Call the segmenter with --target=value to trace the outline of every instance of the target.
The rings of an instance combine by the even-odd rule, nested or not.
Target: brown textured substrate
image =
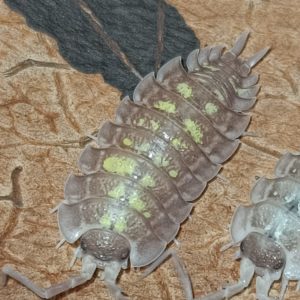
[[[63,184],[70,171],[76,171],[76,163],[81,150],[80,141],[83,136],[92,132],[106,119],[113,118],[116,107],[119,102],[120,93],[108,85],[97,75],[85,75],[71,69],[30,68],[8,79],[1,75],[0,94],[0,185],[1,196],[0,209],[0,266],[9,263],[35,281],[45,286],[64,279],[80,270],[79,262],[70,272],[67,266],[73,255],[73,245],[65,245],[56,251],[55,246],[59,239],[56,216],[49,214],[49,210],[58,204],[63,196]],[[252,36],[243,55],[248,56],[264,46],[272,45],[272,51],[254,71],[260,73],[262,87],[257,104],[252,111],[252,120],[249,130],[255,132],[259,137],[245,137],[236,155],[225,166],[221,174],[229,181],[214,180],[197,204],[191,219],[184,224],[178,238],[180,245],[179,253],[185,263],[193,282],[196,297],[220,288],[223,284],[237,280],[239,276],[239,262],[233,261],[234,248],[221,254],[220,247],[229,241],[228,227],[236,206],[249,203],[249,192],[256,176],[271,175],[277,159],[285,150],[300,151],[300,101],[298,87],[300,80],[299,65],[300,41],[300,7],[297,0],[283,1],[242,0],[202,1],[197,0],[183,1],[173,0],[169,3],[176,7],[204,45],[222,43],[229,45],[242,30],[251,29]],[[8,9],[1,0],[0,5],[0,73],[27,58],[63,63],[53,39],[28,28],[22,17]],[[133,299],[184,299],[173,265],[168,261],[147,278],[136,283],[139,273],[134,270],[123,272],[120,283],[125,292]],[[98,278],[67,294],[56,297],[56,299],[109,299],[106,288]],[[0,299],[39,299],[34,294],[13,280],[9,280],[7,287],[0,290]],[[234,299],[255,300],[254,281],[251,287]],[[294,291],[295,283],[291,283],[285,300],[298,299],[299,295]],[[14,190],[12,194],[11,175],[18,165],[24,169],[13,173]],[[23,202],[23,208],[13,208],[11,201]],[[280,286],[276,284],[271,294],[276,296]]]

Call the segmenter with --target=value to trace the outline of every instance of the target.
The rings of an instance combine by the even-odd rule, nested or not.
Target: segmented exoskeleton
[[[241,257],[240,275],[240,279],[238,283],[227,286],[224,290],[208,295],[200,300],[210,300],[227,299],[240,292],[249,285],[254,274],[256,273],[260,276],[256,279],[256,298],[260,300],[276,299],[268,296],[269,291],[273,283],[282,277],[281,288],[279,300],[283,300],[289,280],[297,280],[298,284],[297,289],[299,289],[300,277],[300,262],[299,258],[300,252],[300,155],[286,153],[280,159],[275,169],[276,178],[272,179],[268,179],[264,177],[258,179],[251,192],[251,199],[252,205],[247,207],[243,206],[238,207],[232,219],[231,227],[232,245],[240,245],[239,257]]]
[[[60,231],[66,242],[73,243],[80,239],[80,245],[75,253],[76,257],[82,259],[82,274],[46,289],[39,288],[22,275],[5,265],[2,270],[3,282],[8,275],[18,280],[43,298],[49,298],[81,284],[91,278],[97,268],[104,269],[104,280],[114,298],[120,299],[124,297],[116,284],[116,279],[121,269],[128,267],[128,259],[132,267],[141,267],[148,266],[148,274],[168,256],[172,256],[182,279],[188,300],[193,298],[188,277],[174,251],[166,250],[166,246],[175,239],[181,223],[189,216],[193,206],[192,202],[202,194],[208,182],[217,175],[223,163],[232,156],[239,146],[239,137],[243,135],[250,121],[250,116],[243,113],[254,105],[259,88],[257,84],[258,75],[250,75],[251,68],[268,52],[267,47],[245,61],[238,58],[246,43],[249,33],[245,32],[240,35],[232,49],[223,54],[223,46],[209,47],[191,52],[187,59],[185,68],[180,57],[175,58],[161,67],[157,74],[149,73],[136,87],[132,101],[127,97],[122,101],[117,111],[115,122],[105,122],[95,138],[98,147],[87,145],[79,160],[79,168],[84,175],[70,175],[65,185],[65,196],[63,201],[58,207],[58,219]]]

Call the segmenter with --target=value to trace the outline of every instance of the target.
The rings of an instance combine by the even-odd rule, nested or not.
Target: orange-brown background
[[[183,258],[192,280],[196,297],[217,289],[223,284],[237,280],[239,276],[239,262],[233,261],[234,248],[221,254],[220,247],[229,241],[228,227],[234,210],[240,203],[249,204],[249,192],[256,176],[271,175],[278,156],[286,150],[295,151],[300,150],[300,101],[299,94],[300,72],[300,6],[298,0],[247,0],[202,1],[198,0],[181,1],[171,0],[167,1],[176,7],[201,41],[201,45],[221,43],[229,46],[241,31],[250,28],[252,36],[243,56],[249,55],[262,47],[272,45],[272,51],[255,71],[261,74],[261,91],[256,105],[252,111],[252,120],[249,130],[257,133],[259,137],[242,137],[242,144],[236,155],[225,165],[222,174],[228,181],[214,180],[197,204],[191,219],[184,224],[178,238],[181,245],[178,253]],[[55,246],[60,239],[55,214],[50,215],[48,211],[63,199],[63,185],[68,174],[76,169],[76,162],[81,149],[77,141],[94,130],[106,119],[112,119],[120,97],[119,91],[107,85],[99,75],[84,75],[72,69],[66,70],[32,68],[8,78],[0,74],[0,195],[9,194],[11,189],[10,175],[15,166],[23,166],[20,183],[24,205],[22,209],[14,208],[9,201],[0,201],[0,267],[8,262],[36,282],[45,286],[64,279],[80,270],[80,262],[68,271],[68,264],[73,254],[73,245],[65,245],[56,251]],[[49,61],[64,62],[58,53],[55,41],[45,35],[34,31],[28,27],[21,16],[13,12],[1,0],[0,5],[0,73],[27,58]],[[120,283],[125,292],[133,299],[184,299],[173,265],[168,261],[146,279],[136,282],[139,273],[133,270],[123,272]],[[83,286],[55,299],[110,299],[103,282],[96,278]],[[7,287],[0,290],[0,299],[39,299],[34,294],[13,280],[9,280]],[[255,300],[254,281],[251,287],[234,299]],[[295,292],[295,283],[290,283],[286,299],[299,299],[300,295]],[[279,287],[277,283],[271,294],[277,296]]]

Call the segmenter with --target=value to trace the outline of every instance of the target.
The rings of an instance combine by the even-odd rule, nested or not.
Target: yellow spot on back
[[[176,111],[176,106],[171,100],[167,100],[165,101],[161,100],[157,102],[154,105],[154,107],[160,110],[164,111],[168,113],[175,113]]]
[[[169,173],[169,174],[171,177],[176,178],[178,175],[178,171],[174,170],[170,170]]]
[[[205,113],[209,115],[212,115],[218,112],[218,106],[217,106],[214,104],[209,102],[205,105],[204,112]]]
[[[104,227],[102,228],[109,229],[111,225],[111,219],[109,214],[107,213],[103,215],[100,219],[100,224]]]
[[[145,122],[145,119],[144,118],[140,118],[137,123],[138,126],[143,126]]]
[[[114,223],[114,228],[118,233],[122,233],[123,231],[127,229],[127,223],[124,217],[119,217],[115,224]]]
[[[145,212],[146,207],[145,203],[140,199],[137,193],[134,193],[129,199],[129,203],[130,207],[139,212],[144,214],[143,215],[147,218],[150,218],[151,216],[150,212],[146,211]]]
[[[173,138],[171,141],[171,143],[176,150],[183,150],[188,148],[187,144],[183,141],[181,137],[177,137],[179,138]]]
[[[124,197],[126,188],[124,184],[120,184],[118,185],[110,191],[108,192],[108,196],[113,197],[111,198],[119,199],[123,197]]]
[[[150,124],[152,129],[155,131],[157,131],[160,127],[160,123],[158,121],[150,120]]]
[[[132,195],[131,195],[129,199],[129,203],[130,207],[134,209],[139,212],[141,212],[145,210],[145,204],[139,197],[136,193]]]
[[[133,159],[124,157],[110,156],[105,159],[103,163],[103,168],[107,171],[112,173],[116,173],[123,176],[127,175],[131,175],[133,174],[136,167],[136,163]]]
[[[185,119],[184,122],[185,127],[185,131],[189,133],[195,142],[199,144],[202,144],[203,133],[200,125],[199,125],[194,121],[190,119]]]
[[[132,140],[128,138],[124,138],[123,140],[123,144],[127,146],[130,146],[134,143],[133,142]]]
[[[142,186],[147,188],[148,187],[154,187],[155,185],[155,181],[152,176],[151,176],[147,174],[147,175],[144,176],[139,182]]]
[[[161,167],[165,167],[169,166],[170,162],[169,159],[168,159],[164,157],[160,154],[158,154],[153,158],[153,162],[156,166],[160,167],[163,166]]]
[[[176,88],[176,89],[180,94],[183,98],[187,99],[193,96],[192,89],[188,84],[183,82],[184,83],[179,83]]]
[[[145,218],[150,218],[151,216],[152,215],[148,212],[146,212],[144,213],[143,214]]]

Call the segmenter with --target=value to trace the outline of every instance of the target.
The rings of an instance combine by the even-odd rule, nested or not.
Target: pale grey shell
[[[233,242],[241,242],[249,233],[254,232],[260,233],[270,238],[284,249],[286,259],[283,274],[288,280],[300,280],[300,184],[300,155],[288,153],[281,157],[275,169],[276,178],[271,179],[261,178],[257,181],[251,192],[251,197],[252,205],[248,207],[239,207],[235,213],[232,223],[231,231]]]
[[[191,202],[198,198],[203,192],[208,182],[216,176],[224,162],[234,154],[240,144],[238,139],[245,131],[251,118],[242,112],[253,107],[259,88],[257,84],[258,76],[249,74],[252,68],[266,53],[269,49],[264,49],[246,61],[237,58],[248,39],[248,32],[244,32],[238,39],[234,47],[223,55],[221,46],[205,48],[191,52],[186,62],[187,70],[183,65],[180,57],[176,57],[161,67],[157,74],[151,73],[141,80],[134,92],[133,102],[128,98],[123,99],[117,111],[115,122],[106,122],[100,129],[97,136],[98,147],[87,146],[81,155],[79,162],[79,167],[83,175],[70,175],[65,186],[65,199],[58,211],[59,226],[64,238],[72,244],[89,229],[100,228],[113,230],[127,238],[131,246],[130,257],[131,264],[136,267],[147,265],[157,258],[164,250],[166,246],[176,235],[182,222],[188,217],[192,208]]]

